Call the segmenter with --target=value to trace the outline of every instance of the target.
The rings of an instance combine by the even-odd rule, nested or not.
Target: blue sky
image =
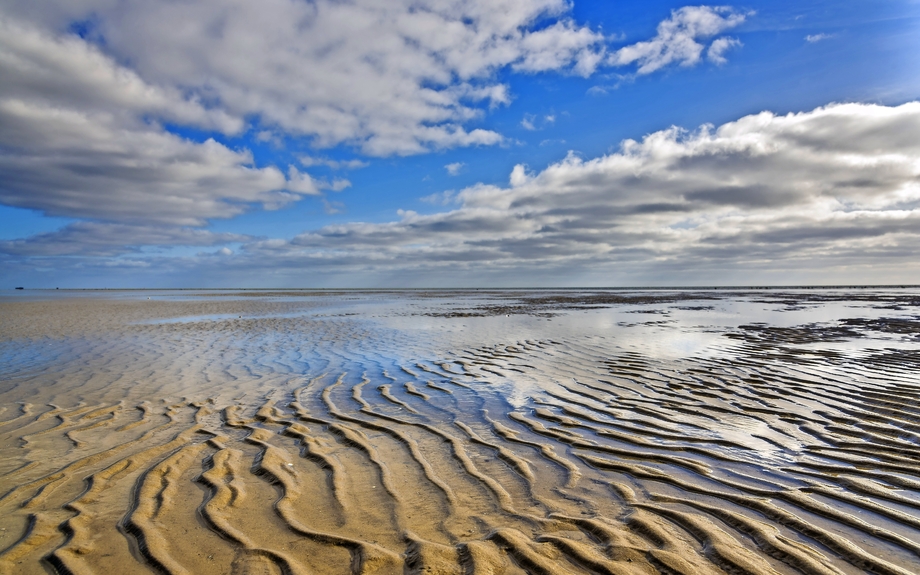
[[[844,283],[920,283],[915,257],[920,231],[920,7],[918,1],[767,3],[721,5],[534,0],[495,2],[336,3],[277,0],[256,4],[81,1],[32,3],[2,0],[0,4],[0,275],[4,287],[411,287]]]

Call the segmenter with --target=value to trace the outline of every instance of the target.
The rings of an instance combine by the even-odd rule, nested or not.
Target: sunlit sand
[[[920,555],[920,291],[878,290],[423,292],[28,292],[2,298],[0,307],[0,573],[341,574],[521,574],[917,573]]]

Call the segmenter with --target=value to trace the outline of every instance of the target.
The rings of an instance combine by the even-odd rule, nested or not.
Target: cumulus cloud
[[[570,19],[571,4],[565,0],[397,0],[383,3],[372,0],[303,2],[284,0],[229,4],[215,0],[168,2],[85,0],[78,2],[51,0],[41,3],[11,2],[3,8],[4,35],[21,87],[43,95],[51,91],[98,105],[113,104],[123,110],[147,113],[154,110],[160,118],[234,133],[245,127],[244,119],[253,118],[262,126],[256,137],[274,142],[281,134],[310,137],[316,146],[353,145],[370,155],[413,154],[435,149],[501,143],[502,137],[493,131],[467,127],[490,108],[511,103],[508,85],[495,81],[495,72],[508,68],[523,73],[558,71],[590,76],[599,66],[637,64],[642,75],[672,64],[697,64],[704,47],[699,42],[741,22],[745,16],[723,7],[684,7],[660,24],[656,38],[609,52],[605,35]],[[54,58],[46,57],[48,33],[61,49]],[[77,21],[88,40],[64,33]],[[709,50],[716,62],[727,46],[723,41]],[[64,91],[54,72],[62,71],[69,84]],[[130,63],[130,70],[113,63]]]
[[[625,266],[676,270],[721,268],[787,266],[800,262],[845,262],[866,265],[887,259],[912,266],[912,250],[920,236],[920,101],[895,107],[855,104],[832,105],[807,112],[780,116],[765,111],[718,127],[704,126],[693,132],[675,128],[655,132],[638,141],[625,140],[617,152],[586,161],[573,154],[535,174],[517,165],[510,176],[510,187],[478,184],[456,194],[460,208],[427,216],[406,210],[393,222],[340,224],[305,233],[289,241],[271,240],[251,242],[244,246],[244,258],[287,265],[311,265],[331,269],[390,270],[423,269],[536,270],[565,265],[575,269],[621,269]]]
[[[288,178],[276,167],[257,168],[249,151],[231,149],[211,139],[198,143],[174,135],[149,118],[156,118],[229,133],[239,131],[243,124],[228,113],[204,105],[199,98],[180,93],[177,89],[150,84],[77,36],[55,36],[28,25],[0,18],[0,190],[0,201],[6,205],[40,210],[49,215],[132,223],[156,223],[179,226],[199,226],[214,218],[227,218],[242,213],[251,205],[275,208],[320,191],[309,175],[293,171]]]
[[[520,124],[523,128],[529,131],[537,131],[555,123],[556,118],[555,114],[547,114],[540,118],[536,115],[527,113],[529,114],[525,114]]]
[[[139,252],[142,246],[212,246],[226,243],[250,241],[253,237],[239,234],[225,233],[216,233],[198,229],[88,222],[75,222],[59,230],[18,240],[0,241],[0,253],[15,256],[39,257],[70,256],[110,257],[132,252]]]
[[[327,189],[331,190],[335,192],[339,192],[352,186],[350,181],[346,179],[342,178],[334,178],[328,185]]]
[[[305,194],[318,194],[308,175],[293,173],[291,182],[275,167],[254,168],[249,152],[232,150],[212,140],[197,144],[154,128],[127,129],[110,116],[52,107],[39,102],[0,98],[0,144],[5,149],[0,158],[0,201],[8,205],[39,210],[49,215],[97,219],[125,222],[153,222],[178,225],[204,225],[208,219],[230,217],[243,213],[251,202],[273,208],[287,204]]]
[[[653,39],[622,47],[609,55],[608,60],[610,64],[620,66],[636,64],[638,75],[648,74],[670,65],[691,66],[700,63],[705,45],[699,41],[707,39],[744,22],[747,14],[739,13],[728,7],[696,6],[698,7],[685,7],[672,11],[671,17],[658,25],[657,34]],[[715,62],[720,63],[724,60],[722,53],[735,44],[737,40],[718,38],[710,45],[708,56]]]
[[[568,15],[571,5],[564,0],[399,0],[383,3],[372,0],[298,2],[287,0],[227,4],[216,0],[166,2],[87,0],[77,3],[61,0],[44,3],[13,3],[5,6],[11,15],[59,33],[78,20],[91,30],[88,36],[105,52],[120,62],[130,62],[137,76],[154,85],[179,87],[195,101],[212,103],[226,114],[224,129],[234,129],[243,118],[255,117],[267,128],[312,138],[317,146],[354,145],[371,155],[412,154],[434,149],[499,143],[502,137],[488,130],[466,128],[483,113],[480,104],[492,107],[510,102],[508,87],[494,80],[494,72],[507,67],[527,73],[561,70],[590,76],[605,54],[604,35],[574,22]],[[81,44],[74,36],[67,42]]]
[[[321,196],[324,190],[341,191],[352,184],[345,178],[320,179],[302,170],[317,166],[338,170],[361,169],[367,162],[302,155],[297,166],[258,166],[249,150],[222,143],[243,135],[279,146],[303,136],[316,148],[345,144],[371,156],[407,155],[462,146],[495,145],[506,141],[501,134],[475,125],[487,110],[513,102],[510,87],[496,78],[502,69],[527,74],[553,72],[589,76],[602,66],[635,65],[641,75],[672,65],[699,63],[706,40],[741,22],[746,17],[727,8],[693,7],[678,9],[659,25],[657,37],[611,52],[602,33],[573,21],[568,0],[397,0],[392,2],[320,0],[266,0],[257,4],[198,0],[158,2],[96,0],[27,2],[15,0],[0,6],[0,203],[88,221],[55,232],[3,244],[4,257],[83,254],[117,253],[115,235],[123,232],[122,249],[130,251],[141,245],[215,245],[235,239],[199,230],[215,219],[233,217],[255,208],[280,209],[307,196]],[[525,189],[541,178],[520,166],[511,173],[512,189],[476,187],[455,196],[463,207],[444,216],[443,229],[462,214],[470,230],[476,230],[473,198]],[[705,54],[714,62],[722,62],[734,39],[716,37]],[[198,142],[177,135],[173,125],[215,135]],[[427,216],[405,216],[392,229],[425,225]],[[245,258],[271,244],[262,242],[227,258]],[[344,205],[322,199],[327,213],[341,212]],[[546,127],[555,117],[531,118],[533,128]],[[365,256],[352,247],[343,247],[356,262]],[[473,254],[462,241],[451,252]],[[275,251],[308,244],[284,242]]]
[[[446,190],[439,193],[432,194],[419,198],[421,202],[437,205],[446,205],[453,202],[456,194],[456,190]]]
[[[137,116],[153,115],[163,120],[215,130],[229,134],[239,132],[243,127],[243,121],[221,109],[205,106],[197,95],[188,97],[172,84],[158,85],[145,81],[134,71],[122,66],[95,46],[74,35],[54,35],[31,24],[6,17],[0,12],[0,81],[3,99],[34,103],[39,102],[50,108],[78,109],[90,113],[106,113],[126,122],[136,122]]]
[[[692,132],[674,127],[621,143],[616,152],[588,160],[572,154],[538,172],[517,164],[505,186],[481,184],[425,198],[431,203],[458,207],[430,215],[401,210],[397,220],[381,223],[345,223],[313,230],[289,239],[254,239],[175,226],[75,223],[57,232],[0,244],[0,261],[6,270],[19,270],[28,259],[57,257],[54,269],[96,269],[79,256],[139,253],[136,257],[111,261],[116,268],[174,270],[210,265],[208,259],[158,257],[139,251],[143,245],[216,245],[239,242],[242,248],[220,256],[220,273],[250,274],[261,269],[274,278],[321,272],[325,278],[388,276],[425,283],[433,271],[455,280],[499,274],[521,283],[555,269],[549,283],[596,274],[597,282],[621,273],[659,271],[659,278],[690,278],[704,282],[715,273],[770,270],[809,269],[818,274],[832,266],[846,271],[842,281],[854,281],[853,270],[893,269],[920,273],[914,255],[920,232],[920,101],[892,107],[861,104],[830,105],[807,112],[783,115],[764,112],[718,126],[703,126]],[[326,209],[334,213],[342,206],[327,202]]]
[[[823,33],[817,33],[819,34],[807,35],[804,39],[809,43],[814,43],[831,38],[834,35]]]
[[[463,162],[454,162],[444,166],[449,176],[455,176],[459,174],[465,165]]]
[[[603,57],[603,50],[598,50],[598,44],[603,40],[601,35],[584,27],[578,27],[570,21],[557,22],[551,26],[528,34],[521,39],[522,57],[511,65],[517,70],[536,72],[561,69],[571,65],[577,74],[587,77],[593,73]]]
[[[300,163],[306,167],[319,166],[324,166],[334,170],[349,170],[363,168],[369,166],[368,162],[356,159],[346,160],[335,160],[323,157],[317,157],[306,155],[299,156]]]
[[[707,58],[711,61],[717,64],[725,64],[727,60],[724,55],[729,49],[743,45],[738,39],[729,37],[723,37],[717,39],[712,42],[707,51]]]

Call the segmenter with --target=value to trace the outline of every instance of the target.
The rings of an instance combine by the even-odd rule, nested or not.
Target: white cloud
[[[638,75],[649,74],[669,65],[691,66],[699,63],[705,46],[698,40],[712,37],[727,29],[737,26],[745,20],[747,15],[736,12],[728,7],[696,6],[698,7],[685,7],[672,11],[671,17],[658,25],[656,38],[623,47],[610,54],[608,60],[610,64],[620,66],[636,64]],[[721,62],[722,52],[732,45],[730,40],[715,39],[720,43],[714,53],[710,47],[710,57],[716,62]]]
[[[805,38],[806,41],[810,43],[814,43],[834,37],[833,34],[819,33],[812,35],[807,35]]]
[[[278,149],[282,148],[284,145],[284,140],[280,135],[269,130],[260,130],[255,134],[254,139],[256,142],[263,143],[268,143]]]
[[[211,139],[199,145],[153,127],[128,129],[106,113],[93,114],[14,99],[0,99],[0,143],[6,151],[0,157],[0,171],[3,175],[0,199],[6,205],[40,210],[50,215],[128,222],[155,222],[179,225],[203,225],[208,219],[232,217],[246,211],[248,204],[281,205],[296,200],[300,194],[318,193],[306,175],[288,181],[276,167],[254,168],[249,152],[231,150]]]
[[[306,167],[319,166],[325,166],[334,170],[345,169],[359,169],[369,166],[368,162],[356,159],[346,160],[333,160],[328,158],[303,155],[298,158],[302,165]]]
[[[615,90],[620,86],[616,85],[610,86],[602,85],[594,85],[585,92],[589,95],[596,96],[600,96],[607,95],[611,90]]]
[[[0,11],[0,93],[5,100],[16,100],[53,108],[78,109],[85,112],[104,113],[124,122],[136,122],[137,116],[155,116],[163,120],[215,130],[228,134],[239,132],[243,127],[242,121],[221,109],[205,106],[199,97],[188,97],[170,83],[153,84],[144,80],[134,71],[120,65],[98,48],[73,35],[54,35],[31,24],[8,18]]]
[[[294,166],[289,166],[288,171],[288,181],[286,187],[287,190],[305,195],[316,195],[320,193],[320,190],[331,190],[337,192],[344,190],[352,185],[349,180],[342,178],[335,178],[330,182],[323,178],[313,178],[308,174],[302,173]],[[292,197],[292,201],[296,199]]]
[[[340,178],[336,178],[329,184],[327,189],[329,189],[335,192],[339,192],[349,187],[352,185],[350,181],[346,179]]]
[[[738,39],[729,37],[722,37],[713,41],[707,51],[707,58],[711,61],[717,64],[725,64],[728,60],[723,56],[729,49],[742,46],[742,44]]]
[[[854,104],[832,105],[809,112],[779,116],[764,111],[715,128],[707,125],[692,133],[676,128],[654,132],[640,141],[624,140],[618,152],[586,161],[572,154],[538,173],[529,173],[524,165],[514,166],[508,187],[477,184],[456,194],[460,208],[428,216],[404,210],[397,222],[339,224],[303,234],[288,242],[252,242],[243,247],[248,261],[285,262],[334,270],[440,270],[446,273],[467,273],[468,269],[519,274],[562,266],[574,270],[655,269],[695,273],[699,270],[780,269],[847,262],[858,267],[885,261],[916,268],[914,250],[920,235],[920,101],[895,107]]]
[[[456,190],[446,190],[442,192],[433,194],[419,198],[421,202],[436,205],[446,205],[452,203],[456,195]]]
[[[275,208],[299,199],[301,195],[320,193],[307,175],[292,174],[290,181],[275,167],[255,168],[250,152],[231,149],[211,139],[199,144],[167,132],[150,117],[231,133],[241,130],[242,123],[225,112],[207,107],[194,97],[186,97],[176,89],[148,83],[95,48],[75,36],[53,36],[34,27],[0,18],[0,176],[0,203],[39,210],[51,215],[138,224],[203,225],[210,219],[231,217],[246,211],[252,204]]]
[[[369,155],[411,154],[458,146],[493,145],[503,140],[497,133],[467,126],[482,114],[481,103],[493,107],[511,102],[507,86],[494,81],[494,72],[509,67],[521,72],[566,71],[589,76],[604,57],[604,36],[569,19],[570,4],[564,0],[356,0],[351,2],[274,0],[228,3],[217,0],[170,2],[87,0],[80,2],[52,0],[40,3],[13,3],[3,8],[13,17],[28,20],[48,30],[63,32],[74,21],[88,21],[101,48],[118,62],[131,62],[132,73],[149,85],[173,87],[174,92],[194,95],[193,101],[213,103],[225,114],[223,129],[238,128],[243,118],[257,117],[265,129],[309,137],[319,146],[356,145]],[[66,41],[76,46],[86,44],[72,36]],[[190,117],[203,113],[190,108],[183,113]]]
[[[573,64],[573,72],[586,77],[592,74],[604,56],[604,49],[597,47],[603,39],[602,35],[583,27],[577,27],[572,21],[562,21],[522,37],[521,41],[523,56],[512,65],[514,69],[530,72],[536,72],[562,69]]]
[[[573,5],[565,0],[395,0],[314,1],[274,0],[228,3],[217,0],[170,2],[91,0],[48,0],[40,3],[12,2],[2,8],[5,75],[13,75],[18,90],[44,97],[51,93],[66,96],[68,106],[112,110],[235,133],[244,128],[247,118],[257,121],[257,140],[277,142],[283,137],[308,137],[317,146],[353,145],[372,156],[404,155],[460,146],[495,145],[504,141],[499,133],[471,126],[488,109],[512,102],[508,86],[495,80],[496,71],[507,68],[523,73],[555,71],[590,76],[599,66],[638,64],[638,74],[646,74],[672,63],[690,65],[698,62],[704,46],[697,42],[738,24],[746,17],[723,7],[684,7],[659,25],[657,37],[609,53],[602,33],[574,22],[569,15]],[[66,32],[74,22],[83,22],[92,44]],[[717,61],[728,46],[717,40],[709,54]],[[59,47],[49,59],[49,41]]]
[[[322,199],[324,211],[327,215],[333,215],[341,213],[345,211],[345,206],[342,202],[331,201],[325,198]]]
[[[462,169],[465,165],[463,162],[456,162],[445,165],[444,167],[450,176],[455,176],[459,174]]]
[[[410,154],[459,146],[494,145],[505,141],[502,134],[474,126],[487,110],[513,101],[509,87],[495,79],[501,69],[527,73],[553,71],[590,76],[599,66],[635,64],[642,75],[672,64],[697,64],[706,47],[701,41],[739,24],[745,17],[726,8],[690,7],[677,10],[659,26],[656,38],[609,53],[602,34],[572,21],[567,0],[399,0],[392,2],[266,0],[257,4],[194,0],[167,2],[93,0],[6,2],[0,10],[0,203],[91,221],[3,245],[0,252],[27,257],[47,255],[104,255],[148,245],[217,245],[241,240],[238,236],[194,230],[217,218],[231,218],[255,207],[277,209],[324,190],[341,191],[352,184],[345,178],[320,179],[291,166],[256,167],[252,153],[210,139],[198,143],[168,132],[163,125],[178,125],[234,137],[252,130],[256,141],[279,144],[301,135],[317,146],[352,145],[369,155]],[[511,260],[536,261],[540,241],[549,257],[559,245],[550,232],[553,218],[538,209],[523,212],[510,198],[525,204],[543,201],[527,195],[553,168],[534,174],[517,165],[510,175],[510,188],[479,185],[454,196],[461,208],[431,217],[408,213],[387,225],[355,224],[329,249],[354,261],[369,257],[360,241],[349,245],[348,240],[389,229],[395,241],[372,259],[393,266],[392,255],[407,250],[401,242],[416,228],[432,240],[418,251],[467,260],[494,255],[493,262],[508,260],[515,246],[532,245],[532,256],[515,255]],[[327,229],[291,242],[263,240],[227,257],[233,260],[268,251],[296,258],[311,244],[304,238],[326,238]],[[367,162],[301,156],[300,169],[322,166],[335,170],[362,168]],[[717,63],[736,40],[718,37],[709,45],[707,56]],[[90,28],[87,40],[67,31],[78,20]],[[529,120],[536,130],[556,121],[553,114]],[[327,213],[340,212],[345,206],[322,198]],[[571,158],[559,164],[575,166],[592,164]],[[560,197],[560,190],[547,189],[544,200]],[[503,216],[488,201],[505,206]],[[429,234],[442,225],[446,235]],[[450,233],[464,227],[470,235]]]
[[[527,166],[520,164],[516,164],[513,168],[509,178],[509,182],[512,187],[517,187],[522,186],[532,180],[533,176],[527,172]]]
[[[76,222],[56,231],[37,235],[26,239],[7,241],[0,241],[0,253],[18,256],[35,257],[76,256],[109,257],[131,252],[138,252],[142,246],[211,246],[225,243],[240,242],[252,240],[249,236],[227,233],[215,233],[204,230],[176,227],[116,224],[91,222]],[[233,254],[228,250],[227,255]]]
[[[524,116],[520,124],[523,128],[529,131],[534,131],[543,129],[551,124],[555,123],[556,118],[555,114],[548,114],[539,119],[537,115],[526,113]]]

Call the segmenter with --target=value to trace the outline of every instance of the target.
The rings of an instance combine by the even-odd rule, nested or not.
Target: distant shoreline
[[[905,289],[920,288],[920,284],[831,285],[789,285],[767,286],[760,285],[740,286],[635,286],[599,287],[463,287],[455,288],[425,287],[361,288],[298,288],[286,287],[240,288],[230,287],[214,288],[8,288],[2,291],[25,291],[116,292],[157,291],[161,292],[174,291],[251,291],[255,292],[274,291],[324,292],[417,292],[421,291],[456,292],[484,291],[489,292],[524,291],[679,291],[692,290],[696,291],[713,290],[739,291],[746,290],[800,290],[845,289],[863,290],[874,289]]]

